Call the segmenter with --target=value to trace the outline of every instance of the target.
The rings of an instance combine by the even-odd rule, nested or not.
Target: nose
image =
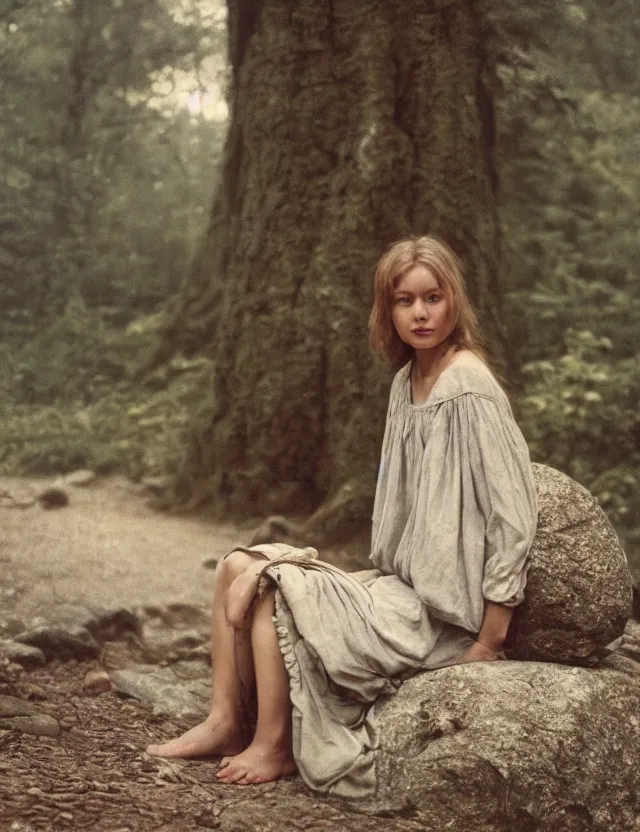
[[[422,299],[418,298],[415,303],[414,308],[414,314],[417,320],[426,320],[428,317],[428,306]]]

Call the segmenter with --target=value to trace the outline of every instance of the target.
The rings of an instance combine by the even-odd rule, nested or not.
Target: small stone
[[[103,609],[95,612],[83,622],[85,627],[94,637],[99,642],[114,641],[120,639],[126,635],[132,633],[140,636],[142,629],[141,621],[138,616],[130,610],[123,607],[117,607],[110,609]]]
[[[43,666],[46,662],[44,653],[39,648],[29,645],[11,640],[4,639],[0,641],[0,657],[9,659],[25,668],[30,669]]]
[[[169,715],[177,718],[194,719],[202,719],[209,711],[210,692],[208,678],[208,666],[202,662],[203,679],[180,679],[172,669],[149,665],[134,665],[122,670],[115,671],[110,675],[117,690],[126,695],[151,703],[155,715]]]
[[[12,696],[0,695],[0,718],[21,716],[26,715],[31,715],[37,713],[35,706],[30,703]]]
[[[65,490],[57,486],[51,486],[44,489],[38,496],[38,501],[43,508],[48,509],[61,508],[67,506],[69,502],[69,496]]]
[[[95,481],[97,475],[94,471],[87,469],[79,469],[65,476],[66,483],[78,487],[86,487]]]
[[[32,682],[21,682],[19,686],[21,695],[32,701],[34,700],[39,701],[46,701],[48,698],[47,694],[41,686]]]
[[[85,695],[90,696],[96,696],[109,691],[113,689],[113,685],[109,676],[103,669],[90,670],[85,676],[82,685],[82,690]]]
[[[66,661],[77,659],[82,660],[96,658],[99,653],[99,646],[89,631],[85,627],[68,626],[48,626],[44,625],[24,632],[15,637],[15,641],[39,648],[44,653],[46,660],[59,659]]]
[[[60,733],[60,725],[56,719],[44,714],[34,714],[29,716],[18,716],[10,718],[5,718],[0,720],[0,727],[12,729],[31,735],[56,738]]]

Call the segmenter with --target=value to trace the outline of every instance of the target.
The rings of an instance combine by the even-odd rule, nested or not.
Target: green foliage
[[[0,318],[0,467],[7,473],[58,473],[83,466],[132,474],[172,470],[179,456],[185,425],[203,408],[210,409],[209,360],[174,361],[148,379],[138,377],[158,327],[160,307],[179,286],[206,221],[225,127],[187,106],[187,91],[201,92],[212,80],[224,46],[222,19],[216,4],[194,0],[61,0],[55,3],[35,0],[0,9],[0,108]]]
[[[544,3],[526,8],[512,0],[493,7],[501,89],[498,101],[498,158],[502,187],[501,219],[505,252],[503,282],[507,289],[505,309],[515,367],[522,367],[521,412],[534,457],[571,474],[599,497],[640,570],[640,481],[634,471],[639,461],[640,432],[637,414],[640,391],[637,328],[640,312],[640,232],[637,206],[640,199],[640,167],[638,149],[640,130],[640,19],[633,1]]]
[[[109,327],[95,311],[87,310],[77,298],[70,302],[62,317],[40,332],[34,332],[26,349],[19,347],[25,332],[2,346],[0,381],[0,434],[4,439],[0,455],[0,469],[6,474],[58,474],[85,466],[101,472],[117,471],[133,475],[174,471],[180,458],[185,430],[203,410],[212,411],[211,398],[202,392],[210,389],[211,362],[204,357],[188,361],[177,358],[150,377],[140,381],[135,372],[147,353],[158,327],[158,315],[136,320],[124,331]]]
[[[524,364],[525,392],[521,399],[522,428],[529,443],[533,458],[564,471],[586,485],[599,500],[618,529],[635,561],[640,567],[640,550],[635,541],[635,525],[640,514],[640,435],[640,361],[637,357],[616,360],[612,358],[612,341],[605,337],[597,337],[589,330],[569,330],[566,335],[564,353],[556,358]]]
[[[182,453],[182,438],[192,420],[211,415],[209,360],[174,360],[146,379],[138,375],[160,325],[159,308],[178,288],[206,222],[225,126],[176,105],[176,90],[187,77],[196,98],[224,48],[220,9],[204,0],[33,0],[9,4],[0,11],[0,320],[0,467],[7,473],[58,473],[82,466],[139,474],[174,469]],[[498,59],[497,134],[504,258],[505,313],[515,365],[522,368],[521,413],[534,458],[562,469],[588,486],[605,507],[640,569],[640,431],[637,407],[640,396],[637,323],[640,318],[640,233],[637,205],[640,201],[640,20],[634,0],[523,3],[506,0],[493,4],[492,40]]]
[[[187,111],[185,82],[197,90],[213,73],[212,52],[220,53],[222,29],[214,5],[207,10],[198,0],[122,0],[100,3],[89,0],[63,0],[53,4],[37,0],[16,4],[0,20],[0,107],[3,113],[0,130],[0,310],[26,310],[41,319],[61,310],[74,291],[90,306],[116,306],[125,319],[150,310],[176,290],[192,256],[207,215],[223,134],[223,125]]]

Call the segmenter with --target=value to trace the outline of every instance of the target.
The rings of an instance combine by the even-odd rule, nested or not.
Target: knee
[[[220,572],[220,577],[224,576],[228,583],[232,582],[235,578],[242,574],[247,568],[255,562],[255,558],[245,552],[239,550],[235,550],[228,554],[220,564],[219,568]]]

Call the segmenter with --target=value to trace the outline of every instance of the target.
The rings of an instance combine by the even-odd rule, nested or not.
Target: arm
[[[513,613],[513,607],[509,607],[495,602],[487,601],[485,607],[485,612],[481,629],[476,642],[497,653],[502,649]]]
[[[487,600],[485,610],[482,627],[475,643],[469,651],[463,656],[462,661],[467,662],[476,661],[495,660],[502,649],[513,613],[513,608]]]
[[[495,659],[502,650],[515,607],[522,601],[528,553],[535,532],[537,517],[537,499],[526,444],[510,414],[503,414],[503,419],[491,418],[495,413],[494,406],[485,405],[483,419],[479,419],[477,425],[479,458],[481,462],[475,481],[482,496],[483,510],[486,519],[484,572],[482,590],[484,598],[484,612],[481,627],[473,646],[464,657],[466,661]]]

